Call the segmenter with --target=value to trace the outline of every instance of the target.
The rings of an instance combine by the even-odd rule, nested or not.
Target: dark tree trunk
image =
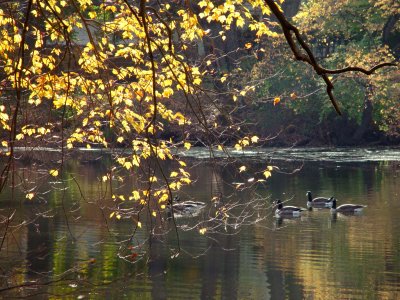
[[[384,26],[382,32],[382,42],[390,47],[393,51],[397,59],[400,57],[400,40],[399,33],[396,34],[396,24],[400,19],[400,14],[396,14],[389,17]]]
[[[369,84],[367,84],[365,90],[364,105],[361,123],[357,130],[355,132],[353,136],[354,141],[359,141],[363,139],[364,135],[373,130],[373,106],[370,98],[372,91],[372,86]]]

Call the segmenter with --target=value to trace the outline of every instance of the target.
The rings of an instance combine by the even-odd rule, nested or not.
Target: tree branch
[[[339,115],[341,115],[341,111],[333,94],[333,90],[334,86],[327,74],[337,74],[355,71],[369,75],[376,71],[377,69],[388,66],[396,66],[396,63],[382,63],[375,66],[370,69],[366,69],[359,67],[355,67],[351,66],[346,68],[330,70],[323,67],[318,63],[310,47],[302,37],[297,27],[292,24],[287,20],[280,7],[276,4],[274,0],[265,0],[266,3],[278,20],[280,24],[287,42],[297,60],[303,61],[312,66],[316,73],[322,77],[326,84],[326,90],[332,104]],[[297,42],[300,46],[300,50],[297,44]],[[301,51],[305,51],[305,54]],[[295,39],[293,36],[294,33]]]

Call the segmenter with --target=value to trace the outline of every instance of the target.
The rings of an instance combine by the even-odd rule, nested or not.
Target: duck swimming
[[[194,201],[189,200],[189,201],[180,202],[181,200],[179,196],[178,195],[173,198],[173,201],[172,208],[169,208],[169,213],[174,212],[174,216],[182,216],[180,217],[189,216],[195,216],[199,214],[200,212],[206,205],[204,202]]]
[[[336,201],[338,201],[334,198],[332,202],[331,212],[333,213],[337,213],[337,212],[345,214],[356,214],[362,212],[363,208],[367,206],[363,205],[355,204],[344,204],[337,207],[336,205]]]
[[[306,194],[307,198],[308,196],[307,204],[307,208],[311,209],[314,208],[330,208],[332,207],[333,197],[328,198],[324,197],[318,197],[313,199],[310,191],[309,190]]]
[[[301,214],[301,212],[307,210],[304,208],[293,206],[283,206],[281,200],[277,200],[275,203],[277,204],[277,208],[275,211],[275,216],[276,218],[287,217],[299,217]]]

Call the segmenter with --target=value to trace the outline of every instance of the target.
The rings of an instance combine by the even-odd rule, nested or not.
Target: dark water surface
[[[199,162],[187,157],[187,161],[199,163],[190,170],[196,184],[183,190],[181,195],[209,203],[213,195],[221,193],[227,202],[247,203],[256,197],[265,202],[265,209],[257,208],[249,223],[259,220],[256,224],[207,232],[203,236],[197,229],[188,230],[192,222],[201,222],[204,214],[190,220],[177,220],[178,225],[184,225],[179,230],[180,255],[171,259],[178,247],[177,236],[173,228],[166,237],[156,232],[143,250],[142,242],[148,239],[146,223],[134,233],[132,219],[110,220],[109,215],[114,203],[106,197],[108,193],[100,179],[109,164],[107,155],[96,161],[77,159],[67,161],[62,181],[48,182],[40,166],[28,164],[17,174],[27,189],[35,186],[42,193],[29,202],[18,189],[8,189],[0,195],[0,237],[2,245],[0,256],[0,298],[22,297],[27,296],[40,299],[70,298],[75,299],[283,299],[400,299],[400,151],[372,149],[267,150],[260,153],[246,152],[243,160],[234,164]],[[368,205],[361,216],[331,216],[329,210],[305,212],[300,218],[277,220],[271,214],[270,204],[275,199],[287,200],[290,205],[307,206],[305,193],[310,189],[314,195],[335,196],[340,203],[356,203]],[[250,171],[262,169],[266,164],[279,167],[267,181],[253,184],[261,176]],[[236,176],[236,169],[244,163],[249,171]],[[234,194],[236,183],[252,186]],[[195,150],[192,154],[196,157],[206,156],[207,151]],[[5,218],[15,210],[13,220],[8,226]],[[120,192],[129,191],[130,185],[120,186]],[[128,257],[122,248],[127,248],[133,254]],[[30,220],[28,225],[21,224],[25,220]]]

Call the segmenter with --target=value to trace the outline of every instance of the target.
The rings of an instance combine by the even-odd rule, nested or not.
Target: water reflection
[[[62,182],[42,183],[42,191],[57,190],[41,195],[40,201],[25,204],[24,194],[9,190],[0,195],[1,234],[4,233],[5,219],[11,208],[17,211],[0,252],[1,288],[0,297],[6,297],[38,294],[44,298],[56,298],[61,295],[69,295],[72,299],[81,295],[90,298],[194,299],[400,299],[400,191],[399,162],[354,162],[348,163],[307,161],[299,172],[291,173],[304,162],[272,162],[280,167],[268,181],[254,184],[252,189],[237,190],[234,181],[249,185],[247,174],[236,175],[237,165],[203,163],[192,169],[192,175],[197,181],[195,186],[182,190],[182,196],[209,203],[209,207],[195,222],[216,214],[215,208],[210,202],[215,195],[223,194],[223,206],[238,202],[245,204],[256,196],[270,204],[275,199],[289,200],[289,205],[306,206],[306,191],[311,190],[316,194],[336,197],[340,203],[357,203],[369,205],[360,216],[332,215],[328,209],[305,211],[299,219],[274,219],[270,208],[256,225],[242,227],[237,235],[233,226],[221,227],[204,235],[199,234],[198,228],[187,232],[192,220],[177,220],[182,228],[179,232],[180,255],[171,259],[178,247],[177,236],[170,223],[161,222],[161,215],[155,222],[161,228],[149,237],[145,227],[135,233],[132,219],[110,220],[108,207],[116,205],[103,196],[110,192],[102,189],[100,178],[108,164],[107,159],[103,163],[89,159],[84,165],[69,160]],[[39,167],[27,165],[20,175],[24,178],[35,176],[40,183]],[[252,159],[248,169],[261,169],[265,163]],[[28,283],[38,279],[41,284],[24,288],[9,288]],[[167,236],[159,234],[169,225],[171,229]],[[122,186],[121,190],[129,191],[130,186]]]

